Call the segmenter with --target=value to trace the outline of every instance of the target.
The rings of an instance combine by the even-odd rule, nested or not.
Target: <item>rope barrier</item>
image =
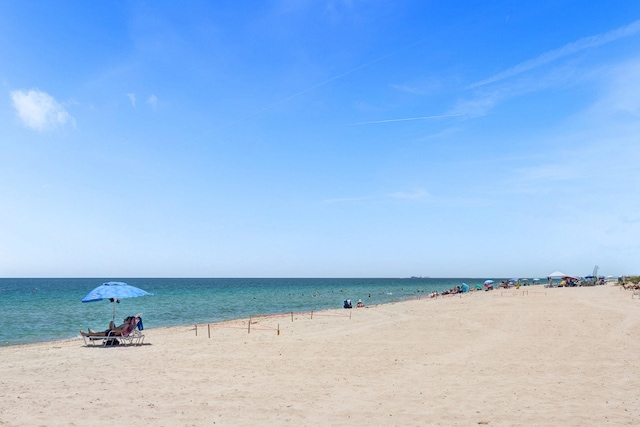
[[[325,312],[314,312],[313,310],[309,312],[294,312],[267,314],[255,316],[251,315],[248,320],[242,320],[241,319],[210,324],[207,324],[208,338],[211,338],[211,328],[228,329],[244,329],[250,334],[251,330],[258,331],[276,331],[277,335],[280,335],[280,324],[278,323],[276,327],[264,324],[258,325],[258,322],[280,317],[291,316],[292,322],[294,319],[294,314],[301,316],[305,316],[309,315],[311,320],[313,320],[314,313],[316,316],[333,317],[342,317],[351,319],[351,309],[348,315],[346,314],[334,313],[329,311]],[[204,324],[194,324],[195,336],[198,336],[198,327]],[[247,322],[247,326],[242,326],[245,321]]]
[[[298,312],[291,311],[289,312],[268,314],[256,315],[252,315],[248,319],[239,319],[217,323],[207,324],[207,331],[208,338],[211,338],[211,328],[228,329],[241,329],[246,330],[250,334],[251,330],[258,331],[276,331],[277,335],[280,335],[280,323],[276,327],[265,324],[258,324],[258,322],[290,316],[293,323],[295,316],[302,317],[308,316],[312,321],[314,315],[317,317],[342,317],[351,319],[353,310],[348,310],[348,313],[337,310],[317,311],[312,310],[308,312],[304,311]],[[428,301],[445,297],[463,297],[462,293],[454,294],[441,294],[425,297],[424,300]],[[536,291],[526,289],[522,290],[522,296],[533,295],[546,295],[546,291]],[[516,296],[520,295],[520,290],[509,290],[501,291],[499,296]],[[405,297],[405,301],[414,300],[423,300],[422,295]],[[196,336],[198,336],[198,328],[204,324],[196,324],[194,327]],[[246,326],[243,325],[247,322]]]

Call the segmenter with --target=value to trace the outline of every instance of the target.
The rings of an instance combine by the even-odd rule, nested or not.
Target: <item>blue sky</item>
[[[0,2],[0,277],[370,277],[519,277],[544,276],[555,270],[585,276],[598,264],[602,275],[640,274],[640,2],[572,1],[292,1],[87,2],[61,1]]]

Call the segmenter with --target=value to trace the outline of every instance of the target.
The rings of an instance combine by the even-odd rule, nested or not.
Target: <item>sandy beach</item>
[[[82,339],[0,348],[0,426],[106,425],[137,426],[373,425],[378,426],[541,426],[640,425],[640,371],[635,364],[640,350],[640,299],[612,284],[598,287],[548,289],[536,286],[419,300],[348,310],[290,314],[252,319],[250,334],[247,319],[218,325],[199,325],[197,336],[194,326],[145,330],[145,346],[85,348]]]

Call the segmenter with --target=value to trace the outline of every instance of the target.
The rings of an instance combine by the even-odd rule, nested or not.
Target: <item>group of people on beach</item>
[[[511,280],[507,280],[505,281],[501,281],[499,285],[500,288],[510,288],[514,287],[518,289],[519,289],[521,285],[520,280],[515,281],[515,282]]]
[[[463,293],[463,291],[462,287],[457,285],[450,289],[442,291],[440,294],[441,295],[449,295]]]
[[[351,299],[346,299],[344,302],[343,307],[346,309],[350,309],[353,307],[352,304]],[[365,306],[361,299],[359,299],[356,305],[357,308],[364,308]]]
[[[454,287],[447,290],[441,291],[443,292],[439,292],[436,290],[432,291],[429,295],[429,298],[437,298],[438,296],[451,295],[462,293],[464,292],[461,286],[454,286]]]

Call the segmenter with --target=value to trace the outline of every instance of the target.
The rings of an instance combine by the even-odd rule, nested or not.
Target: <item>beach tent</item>
[[[554,278],[569,277],[566,274],[559,271],[554,271],[554,272],[548,275],[548,277]]]
[[[469,285],[465,283],[462,283],[462,292],[467,293],[465,292],[469,292]]]

